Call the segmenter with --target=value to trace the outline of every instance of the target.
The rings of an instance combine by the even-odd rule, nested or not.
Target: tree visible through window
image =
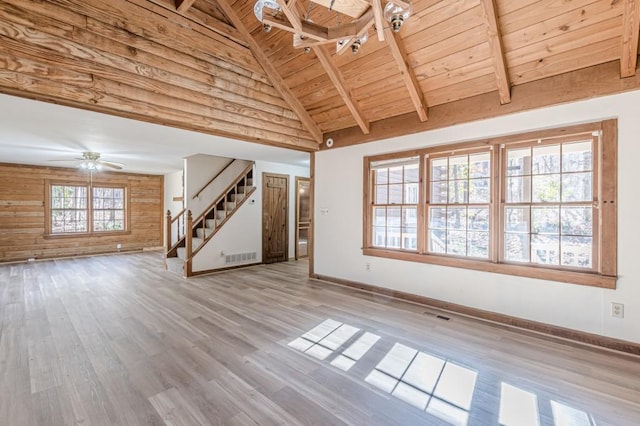
[[[124,218],[124,188],[93,188],[93,230],[97,232],[104,231],[119,231],[124,230],[125,223]]]
[[[488,151],[479,153],[429,158],[430,202],[428,208],[428,252],[482,258],[489,258],[489,218],[491,158]]]
[[[509,261],[583,268],[593,268],[594,198],[593,154],[594,149],[592,140],[552,144],[540,144],[526,147],[507,148],[506,198],[504,217],[505,228],[504,247],[504,260]]]
[[[364,158],[369,180],[366,184],[363,252],[369,255],[583,284],[615,289],[617,270],[617,119],[476,141],[417,149],[404,153],[385,154]]]
[[[87,186],[58,185],[51,185],[51,233],[75,233],[88,231],[87,214],[88,210],[87,197]]]
[[[373,176],[374,181],[373,190],[373,246],[400,249],[417,250],[417,214],[419,175],[419,164],[418,159],[403,159],[397,161],[385,162],[374,165]]]
[[[50,217],[50,234],[87,234],[95,232],[117,232],[126,230],[125,212],[126,204],[125,198],[127,189],[123,187],[93,187],[89,185],[57,184],[50,184],[50,202],[48,210]]]

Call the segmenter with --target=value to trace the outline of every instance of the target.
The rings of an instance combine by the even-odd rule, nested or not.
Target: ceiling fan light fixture
[[[400,5],[396,4],[391,1],[387,3],[384,9],[384,16],[391,26],[394,32],[399,32],[402,25],[404,21],[410,17],[412,12],[412,8],[411,3],[408,3],[408,7],[404,7]]]

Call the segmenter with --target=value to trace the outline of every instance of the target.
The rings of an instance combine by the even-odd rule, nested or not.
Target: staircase
[[[211,202],[204,212],[194,219],[190,210],[184,210],[172,218],[169,211],[167,215],[167,240],[166,265],[167,269],[187,277],[193,276],[192,261],[194,257],[215,235],[251,195],[256,189],[253,183],[254,164],[250,164],[218,195]],[[184,224],[184,235],[180,235],[180,226],[174,226],[174,222],[180,224],[180,216],[184,216],[182,220]],[[178,240],[173,245],[169,242]]]

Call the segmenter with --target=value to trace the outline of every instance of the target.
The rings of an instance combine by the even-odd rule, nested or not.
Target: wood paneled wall
[[[163,204],[164,176],[101,172],[93,175],[93,183],[126,184],[130,192],[130,216],[129,232],[117,235],[45,237],[45,227],[47,219],[45,213],[45,193],[47,189],[46,180],[88,182],[90,175],[75,169],[5,164],[0,164],[0,262],[57,257],[116,252],[116,244],[122,244],[121,251],[139,250],[145,248],[162,246]]]
[[[244,140],[309,150],[317,150],[317,143],[274,87],[247,47],[214,31],[208,26],[182,16],[144,0],[123,1],[81,0],[50,1],[30,0],[13,0],[0,3],[0,92],[43,100],[186,129]]]

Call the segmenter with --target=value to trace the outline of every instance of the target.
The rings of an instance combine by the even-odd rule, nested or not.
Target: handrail
[[[181,211],[174,216],[170,223],[172,224],[176,221],[186,212],[186,208],[183,208]]]
[[[250,171],[253,170],[254,163],[252,163],[243,170],[225,190],[220,197],[205,210],[197,219],[192,221],[193,224],[197,225],[215,207],[221,199],[225,198],[231,189],[237,185],[242,179],[246,178]],[[203,242],[191,252],[187,252],[185,263],[190,263],[193,258],[208,241],[217,233],[220,228],[229,217],[229,215],[223,219],[221,224],[215,228],[211,234],[205,236]],[[252,185],[252,189],[238,202],[236,200],[236,209],[244,203],[255,190],[255,186]]]
[[[227,193],[244,178],[246,177],[250,170],[252,170],[255,164],[252,163],[244,169],[242,173],[238,175],[238,177],[222,191],[220,196],[215,199],[197,218],[193,220],[193,223],[197,225],[222,199],[222,198],[226,197]]]
[[[225,171],[230,165],[236,161],[235,159],[231,159],[231,161],[221,170],[212,178],[194,195],[192,199],[196,199],[207,187]]]

